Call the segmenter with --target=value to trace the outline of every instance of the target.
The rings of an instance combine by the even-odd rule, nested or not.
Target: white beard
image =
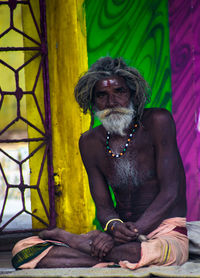
[[[120,107],[110,109],[100,110],[102,111],[96,110],[96,115],[99,119],[106,130],[110,132],[112,134],[118,134],[121,136],[125,136],[126,134],[124,131],[128,128],[131,122],[135,115],[135,110],[132,103],[131,102],[128,108]]]

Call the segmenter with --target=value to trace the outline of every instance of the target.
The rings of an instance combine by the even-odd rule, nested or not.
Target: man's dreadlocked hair
[[[92,112],[93,100],[93,90],[97,81],[108,78],[112,76],[118,76],[123,77],[125,81],[131,92],[132,99],[136,113],[136,117],[140,120],[142,116],[144,108],[146,102],[149,102],[150,98],[148,91],[151,91],[147,83],[137,70],[129,66],[124,62],[122,58],[103,57],[96,61],[91,67],[79,80],[76,86],[74,91],[76,100],[81,108],[83,109],[83,113],[86,114],[88,109]]]

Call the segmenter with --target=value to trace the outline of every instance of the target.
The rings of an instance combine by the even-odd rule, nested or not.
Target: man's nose
[[[117,104],[116,99],[114,95],[109,95],[107,104],[109,108],[113,108],[117,106]]]

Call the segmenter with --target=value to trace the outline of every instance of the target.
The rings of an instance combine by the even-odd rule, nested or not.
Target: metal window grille
[[[45,0],[5,0],[0,2],[0,233],[3,234],[39,230],[31,227],[33,218],[45,227],[55,227],[54,189],[53,178],[51,131],[51,122],[50,103],[48,69],[46,24],[45,11]],[[37,193],[38,201],[43,208],[45,217],[41,217],[31,209],[31,195],[33,191]],[[48,183],[47,188],[49,205],[45,203],[41,188],[42,178],[44,171],[48,171]],[[26,13],[26,18],[31,22],[34,29],[34,37],[30,32],[26,32],[26,22],[23,22],[23,13]],[[37,169],[34,169],[32,159],[38,159]],[[35,179],[31,179],[31,172],[38,171]],[[33,4],[37,6],[39,10],[36,17]],[[42,91],[37,88],[39,81],[42,85]],[[30,65],[34,63],[35,70],[30,70]],[[27,100],[31,98],[31,106]],[[31,223],[28,227],[27,220]],[[38,98],[42,99],[42,105]],[[34,115],[32,120],[30,115]],[[21,219],[25,216],[24,220]]]

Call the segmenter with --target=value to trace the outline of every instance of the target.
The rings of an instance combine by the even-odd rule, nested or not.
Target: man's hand
[[[98,234],[92,242],[91,245],[91,255],[94,256],[99,257],[97,258],[101,259],[106,256],[107,253],[112,249],[114,245],[114,241],[112,237],[106,233],[105,232],[101,232],[103,233]]]
[[[138,231],[134,223],[130,222],[121,223],[119,222],[114,222],[111,227],[110,231],[114,238],[114,241],[117,243],[124,243],[136,240],[139,234],[138,235]]]

